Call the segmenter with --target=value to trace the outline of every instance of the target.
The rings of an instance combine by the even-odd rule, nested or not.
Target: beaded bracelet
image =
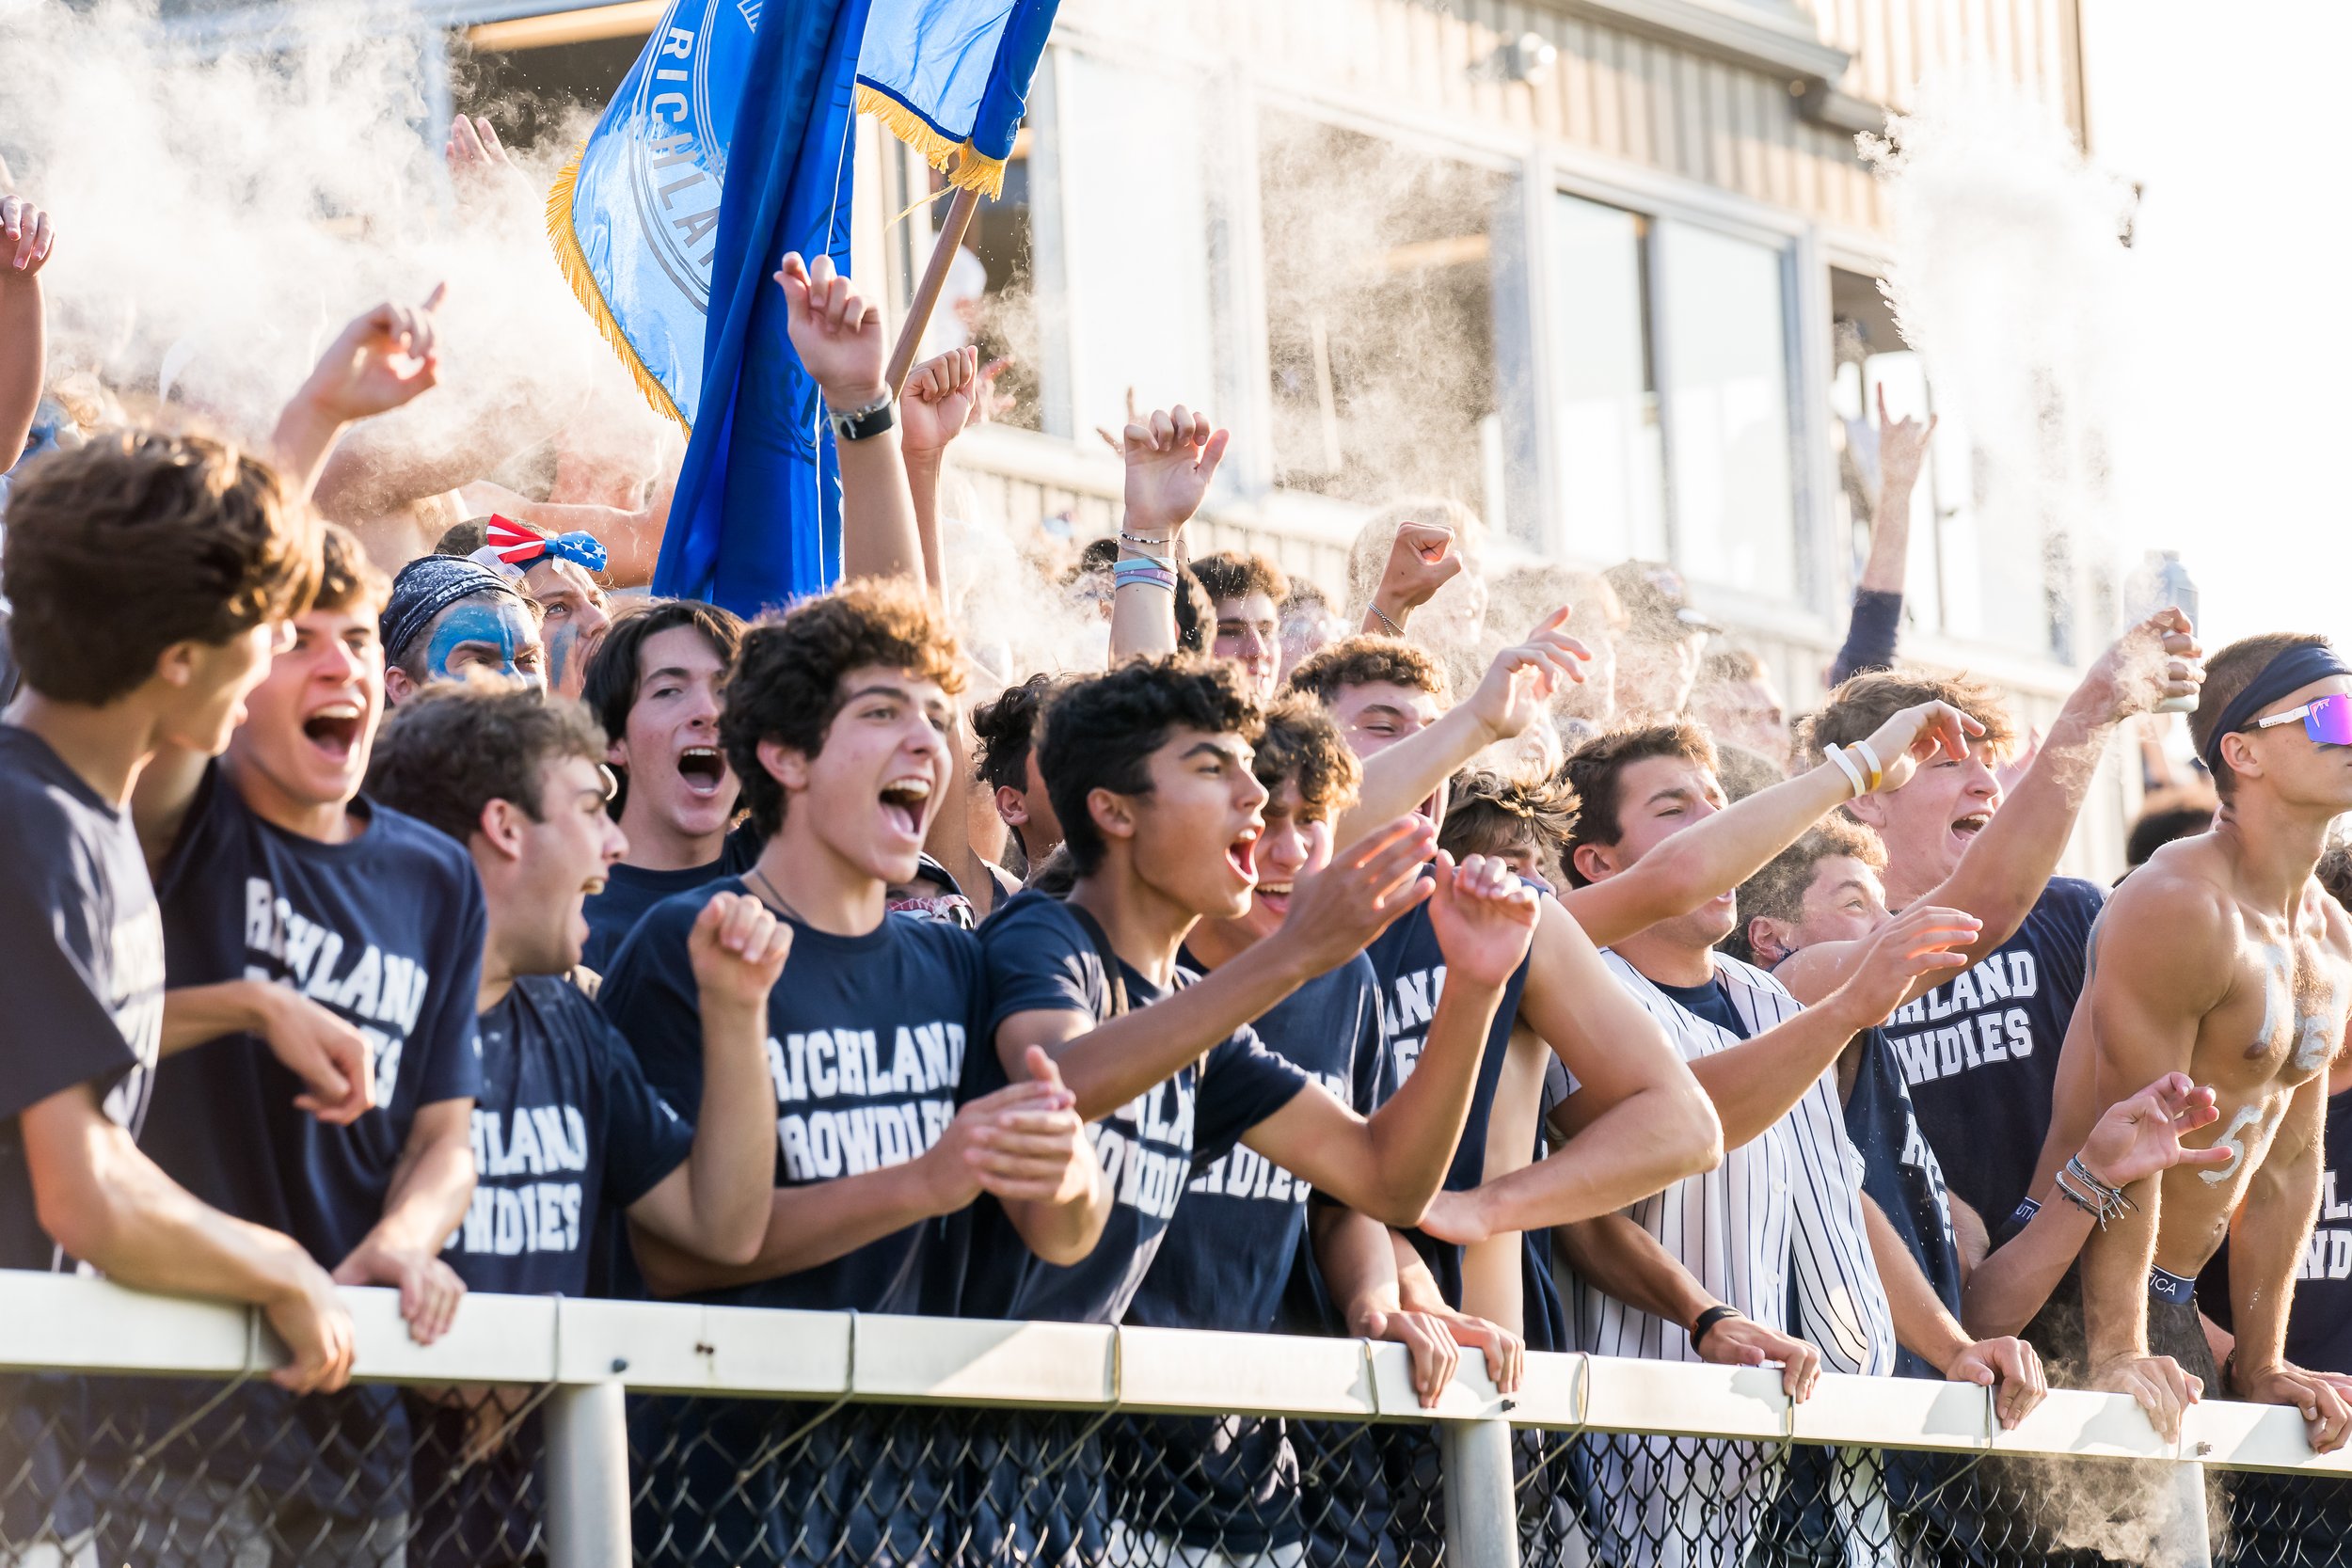
[[[1406,635],[1402,626],[1395,622],[1379,608],[1375,602],[1367,606],[1369,612],[1377,619],[1391,636],[1401,639]]]
[[[1143,538],[1127,533],[1123,529],[1118,531],[1117,537],[1122,543],[1147,551],[1166,547],[1172,543],[1174,535],[1154,539]]]

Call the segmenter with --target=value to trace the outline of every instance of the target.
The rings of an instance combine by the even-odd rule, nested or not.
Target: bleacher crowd
[[[1056,587],[1100,626],[1101,661],[976,693],[935,557],[944,457],[994,395],[971,348],[927,361],[894,400],[880,310],[821,260],[776,277],[841,452],[844,584],[756,620],[636,592],[660,531],[661,475],[637,475],[619,504],[557,484],[495,514],[453,518],[433,499],[486,476],[366,436],[438,379],[433,308],[383,306],[350,324],[262,442],[211,435],[168,406],[123,428],[81,421],[42,398],[39,328],[49,220],[14,196],[0,203],[0,446],[9,452],[4,559],[9,692],[0,753],[0,1269],[92,1270],[131,1286],[259,1305],[292,1356],[266,1383],[16,1377],[0,1384],[0,1559],[49,1548],[115,1561],[503,1561],[462,1519],[427,1530],[428,1463],[490,1471],[489,1526],[537,1506],[532,1478],[461,1393],[349,1385],[354,1331],[335,1284],[392,1285],[416,1340],[445,1334],[473,1291],[1359,1337],[1404,1343],[1431,1402],[1469,1354],[1508,1392],[1531,1349],[1774,1367],[1798,1400],[1828,1370],[1983,1384],[2011,1425],[2055,1383],[2130,1392],[2166,1433],[2201,1396],[2296,1405],[2321,1451],[2352,1433],[2352,1262],[2334,1184],[2352,994],[2352,875],[2328,835],[2352,800],[2352,673],[2321,637],[2282,631],[2206,654],[2178,610],[2128,626],[2030,745],[1997,687],[1899,661],[1899,569],[1865,574],[1833,685],[1796,725],[1764,662],[1721,632],[1665,565],[1489,567],[1480,520],[1454,502],[1405,499],[1364,524],[1342,604],[1258,556],[1186,549],[1228,436],[1186,407],[1140,414],[1119,434],[1125,511]],[[1298,1528],[1301,1434],[1272,1419],[1135,1426],[1122,1465],[1183,1496],[1181,1508],[998,1487],[993,1478],[1087,1460],[1051,1419],[1008,1423],[992,1457],[910,1451],[860,1406],[756,1489],[739,1467],[806,1419],[803,1406],[748,1402],[687,1413],[652,1485],[710,1521],[695,1560],[915,1561],[943,1511],[973,1560],[1241,1564],[1391,1560]],[[2114,890],[2055,874],[2101,761],[2163,703],[2181,700],[2213,796]],[[1565,1504],[1634,1537],[1678,1518],[1697,1560],[1738,1560],[1772,1500],[1756,1471],[1633,1444],[1581,1477]],[[1871,1482],[1914,1542],[1995,1497],[1921,1486],[1929,1462],[1891,1460]],[[1883,420],[1874,526],[1902,529],[1927,429]],[[239,1440],[270,1480],[232,1487],[199,1459]],[[839,1522],[844,1473],[903,1503]]]

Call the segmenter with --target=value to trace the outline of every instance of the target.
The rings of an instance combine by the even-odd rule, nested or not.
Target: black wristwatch
[[[827,416],[836,440],[845,443],[865,440],[892,429],[895,424],[895,401],[886,388],[878,400],[865,407],[845,412],[835,412],[828,405]]]

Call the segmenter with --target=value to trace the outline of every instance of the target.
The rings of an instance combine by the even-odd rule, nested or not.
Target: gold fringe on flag
[[[645,368],[610,309],[578,243],[571,214],[576,186],[585,145],[559,174],[548,195],[546,210],[546,224],[558,264],[574,295],[655,411],[672,419],[691,438],[691,427],[659,379]]]
[[[959,143],[937,132],[922,118],[887,94],[862,84],[856,87],[855,105],[857,112],[875,118],[891,134],[918,152],[931,167],[946,173],[950,186],[972,189],[992,200],[1001,197],[1007,161],[978,155],[968,139]]]

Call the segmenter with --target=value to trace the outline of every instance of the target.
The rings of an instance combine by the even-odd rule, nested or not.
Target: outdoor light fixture
[[[1483,74],[1493,80],[1537,85],[1548,77],[1557,58],[1557,48],[1538,33],[1529,31],[1499,44],[1483,63]]]

